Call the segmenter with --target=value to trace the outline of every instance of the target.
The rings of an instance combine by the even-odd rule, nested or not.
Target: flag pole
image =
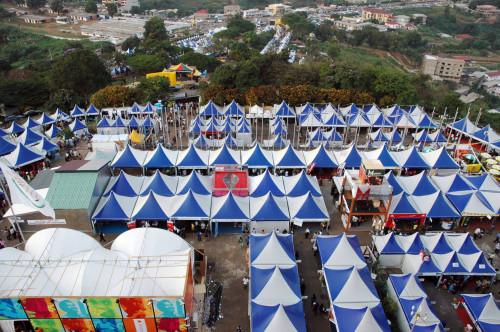
[[[456,129],[453,129],[455,128],[450,127],[450,132],[448,136],[447,143],[448,146],[451,136],[451,131]],[[458,113],[458,106],[456,109],[456,114],[455,112],[454,118],[452,124],[455,123]]]

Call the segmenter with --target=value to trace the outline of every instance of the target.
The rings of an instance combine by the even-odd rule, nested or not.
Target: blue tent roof
[[[97,127],[98,128],[110,128],[111,126],[111,124],[108,118],[106,117],[104,117],[98,122]]]
[[[307,220],[328,219],[329,215],[322,210],[318,205],[314,199],[312,194],[309,192],[306,199],[296,214],[291,216],[292,218],[302,220]]]
[[[398,167],[398,165],[396,161],[393,158],[388,150],[386,145],[385,144],[382,148],[378,157],[378,159],[382,164],[385,167]]]
[[[467,234],[465,240],[462,245],[457,252],[461,254],[471,254],[476,253],[481,251],[476,245],[473,240],[469,233],[465,233]]]
[[[286,126],[282,121],[278,121],[277,123],[272,126],[271,127],[271,133],[275,135],[282,134],[286,134],[287,130]]]
[[[150,128],[154,127],[154,124],[152,118],[150,116],[146,116],[143,120],[141,124],[142,127],[148,129],[146,128]]]
[[[53,123],[56,122],[56,121],[45,113],[42,113],[42,114],[39,119],[36,120],[39,124],[44,125],[48,125]]]
[[[40,143],[41,143],[41,145],[37,145],[37,149],[38,148],[44,151],[50,152],[59,150],[59,146],[51,142],[51,141],[44,137]]]
[[[357,308],[342,307],[335,305],[333,307],[334,315],[336,319],[337,331],[358,331],[358,327],[359,327],[368,311],[370,311],[378,326],[370,326],[373,330],[389,332],[392,331],[390,327],[381,304],[378,304],[377,306],[370,308],[371,307]]]
[[[412,243],[408,248],[406,251],[407,254],[419,254],[424,247],[419,235],[416,235]]]
[[[291,145],[288,145],[287,149],[285,153],[281,159],[275,166],[278,168],[282,167],[291,168],[302,168],[305,166],[303,160],[301,160],[297,154],[297,153]]]
[[[293,240],[293,236],[289,234],[289,235],[278,235],[271,233],[265,234],[267,235],[250,236],[249,242],[250,252],[250,262],[254,262],[255,260],[266,246],[270,240],[271,236],[275,236],[284,251],[292,261],[295,261],[295,256]]]
[[[397,203],[398,204],[394,206],[392,214],[417,214],[418,212],[412,203],[410,202],[408,194],[407,194],[403,192],[401,198]]]
[[[177,219],[186,219],[186,218],[195,220],[198,219],[207,219],[208,217],[207,213],[202,209],[193,193],[193,191],[189,190],[186,196],[177,210],[173,213],[172,218]]]
[[[278,311],[281,307],[297,332],[307,332],[304,316],[303,306],[302,302],[292,305],[288,306],[279,305],[271,306],[266,306],[257,304],[252,302],[251,305],[251,324],[253,332],[270,332],[267,328]]]
[[[423,113],[423,117],[422,117],[417,125],[418,127],[423,128],[438,128],[438,127],[431,119],[427,113]]]
[[[208,148],[209,146],[208,142],[205,135],[202,134],[196,138],[194,142],[194,144],[197,148],[204,149]]]
[[[272,275],[275,271],[277,269],[282,276],[285,281],[289,287],[298,298],[302,297],[301,296],[300,285],[298,271],[296,266],[287,268],[281,268],[277,266],[272,267],[260,268],[251,265],[252,288],[251,286],[251,299],[254,300],[260,293],[264,288],[269,281]]]
[[[137,102],[133,102],[135,103],[131,106],[130,113],[136,114],[141,113],[141,109]]]
[[[343,114],[348,116],[349,115],[353,115],[358,114],[361,110],[353,103],[350,105],[349,105],[347,109],[343,109],[342,112]]]
[[[439,236],[439,238],[436,244],[432,250],[432,253],[440,254],[444,254],[452,252],[453,250],[448,243],[443,233],[438,234],[440,235],[436,235],[434,236]]]
[[[468,272],[465,268],[461,263],[456,252],[454,252],[448,265],[442,272],[445,274],[464,274]]]
[[[359,168],[361,164],[361,156],[354,144],[351,148],[351,150],[345,160],[344,168],[348,169],[351,168]]]
[[[475,264],[470,273],[475,274],[487,274],[496,275],[496,271],[490,264],[483,253],[480,254],[478,260]]]
[[[269,194],[259,210],[252,218],[252,220],[257,221],[289,221],[289,216],[283,213],[283,212],[279,207],[273,195]]]
[[[441,169],[460,169],[459,165],[455,162],[444,148],[443,149],[442,147],[441,152],[434,165],[430,165],[434,168]]]
[[[235,128],[231,123],[232,122],[228,121],[221,127],[219,131],[226,134],[229,133],[233,132]]]
[[[398,117],[403,114],[404,110],[398,105],[396,104],[392,106],[392,110],[391,111],[388,115],[388,117]]]
[[[14,144],[2,137],[0,137],[0,156],[2,156],[8,154],[16,149],[16,145]]]
[[[475,320],[478,321],[485,307],[490,299],[491,299],[496,303],[498,308],[498,304],[492,294],[492,293],[487,294],[475,294],[471,295],[465,294],[461,294],[464,301],[472,315]],[[497,325],[498,328],[498,324]]]
[[[122,208],[115,195],[115,193],[111,192],[104,204],[101,208],[98,213],[94,215],[92,219],[96,221],[102,220],[111,221],[128,221],[129,217]]]
[[[200,124],[196,122],[192,124],[189,130],[190,133],[196,134],[200,134],[202,130]]]
[[[182,188],[180,187],[177,188],[177,194],[180,195],[185,194],[189,192],[193,192],[197,194],[206,195],[210,195],[211,193],[205,186],[202,182],[200,178],[201,175],[198,172],[194,171],[189,175],[188,176],[188,180],[185,182],[180,179],[178,185],[179,186],[183,186]]]
[[[224,145],[232,149],[237,149],[239,147],[238,143],[234,138],[233,136],[229,134],[229,135],[226,136],[224,140]],[[239,163],[238,164],[239,166]]]
[[[447,140],[441,132],[440,130],[439,133],[438,131],[434,139],[435,144],[436,143],[442,143],[447,142]]]
[[[203,168],[207,167],[207,164],[202,160],[197,151],[194,145],[190,145],[186,154],[184,155],[183,159],[178,162],[177,166],[180,167],[194,168],[198,167],[199,168]]]
[[[146,200],[139,210],[132,216],[132,220],[158,220],[165,221],[170,219],[164,211],[160,205],[154,194],[150,192],[147,197]]]
[[[412,322],[415,315],[417,313],[416,308],[419,308],[422,302],[426,301],[429,309],[432,310],[430,303],[427,298],[421,297],[417,298],[400,298],[399,301],[408,322],[412,331],[417,331],[426,332],[424,331],[435,332],[435,325],[432,325],[432,329],[427,329],[429,326],[425,326],[425,322],[416,322],[421,324],[421,326],[417,325],[418,326],[413,326]]]
[[[70,128],[72,128],[72,132],[75,132],[81,130],[88,128],[87,127],[84,123],[77,118],[76,118],[73,123],[70,124]]]
[[[163,146],[159,144],[153,152],[152,156],[144,165],[145,168],[151,168],[155,169],[162,168],[168,168],[175,167],[175,166],[165,153],[164,150]]]
[[[57,108],[54,114],[54,115],[58,121],[63,120],[69,118],[69,117],[66,113],[62,111],[58,108]]]
[[[131,129],[136,129],[140,127],[139,122],[135,116],[133,115],[130,119],[128,125]]]
[[[113,160],[111,166],[117,168],[142,168],[142,164],[137,160],[132,150],[131,146],[127,144],[125,148],[121,154],[118,159]]]
[[[422,170],[422,173],[420,173],[421,178],[420,179],[413,190],[412,192],[411,189],[413,188],[409,188],[411,194],[414,195],[418,196],[427,195],[434,193],[438,190],[430,180],[428,176]]]
[[[345,121],[339,116],[337,114],[333,114],[332,116],[324,121],[324,126],[339,127],[346,127]]]
[[[318,114],[321,113],[308,102],[303,106],[301,114],[299,115],[308,114]]]
[[[87,109],[86,113],[88,114],[86,115],[92,116],[99,115],[100,113],[98,109],[92,104],[90,104],[90,105]]]
[[[25,123],[24,122],[23,127],[29,129],[34,128],[40,126],[40,123],[35,120],[29,116]]]
[[[317,152],[312,161],[311,164],[314,163],[315,168],[337,168],[338,166],[331,156],[328,153],[323,145],[320,145],[319,150],[318,148]]]
[[[141,193],[142,197],[144,195],[150,194],[148,193],[153,192],[156,194],[163,196],[173,196],[175,195],[163,179],[161,173],[157,170],[150,180],[149,180],[148,184],[146,188],[142,189]]]
[[[483,184],[488,178],[490,175],[486,173],[484,173],[478,176],[464,176],[465,179],[469,182],[470,182],[474,189],[480,190]]]
[[[239,126],[236,131],[236,132],[241,134],[242,133],[250,133],[252,132],[251,129],[250,125],[249,125],[245,123],[241,124],[243,125],[239,125]]]
[[[420,281],[414,274],[409,273],[401,275],[397,274],[391,274],[389,275],[389,279],[392,285],[393,286],[397,296],[399,298],[405,289],[410,280],[413,279],[418,287],[419,287],[421,291],[425,293],[425,291]]]
[[[266,170],[262,177],[261,181],[253,191],[250,196],[255,197],[259,197],[264,195],[270,192],[272,195],[280,197],[285,196],[285,194],[281,188],[277,186],[274,180],[269,171],[270,170]]]
[[[202,110],[203,109],[200,114],[200,116],[205,117],[217,116],[220,115],[218,109],[213,101],[210,100],[206,105],[202,106]]]
[[[138,194],[131,184],[127,178],[127,176],[122,170],[119,175],[115,178],[117,179],[113,179],[110,181],[114,181],[113,185],[109,188],[108,189],[104,196],[106,196],[112,193],[114,193],[123,196],[130,197],[134,197],[138,195]]]
[[[13,121],[8,129],[8,132],[12,134],[17,135],[24,132],[25,129],[20,125]]]
[[[12,167],[17,168],[27,165],[44,158],[44,154],[37,153],[37,151],[27,147],[21,143],[18,143],[15,150],[14,150],[7,156],[15,156],[14,160],[9,159],[9,163],[10,163]]]
[[[427,129],[424,129],[420,132],[416,133],[417,137],[416,141],[419,143],[430,143],[434,141],[432,137],[430,137]]]
[[[221,150],[217,150],[213,152],[220,151],[215,159],[210,161],[210,166],[219,165],[239,165],[239,163],[233,156],[226,145],[222,145]]]
[[[282,101],[277,110],[275,115],[278,117],[290,117],[295,116],[295,113],[285,101]]]
[[[45,136],[43,136],[37,132],[36,132],[31,129],[27,128],[25,132],[20,136],[21,140],[21,143],[28,146],[35,144],[41,141],[44,137]]]
[[[261,146],[257,143],[251,155],[245,163],[249,168],[263,168],[272,167],[273,165],[266,157],[263,152]]]
[[[79,107],[79,106],[75,104],[75,105],[71,112],[70,113],[71,117],[74,117],[85,116],[85,111]]]
[[[9,134],[5,129],[1,128],[0,129],[0,137],[3,137],[9,135]]]
[[[113,123],[112,122],[111,127],[118,128],[122,128],[126,127],[126,126],[122,118],[121,117],[117,117]]]
[[[393,195],[397,195],[404,191],[397,179],[392,171],[390,171],[386,176],[387,181],[393,188]]]
[[[488,125],[486,126],[475,132],[474,132],[472,136],[477,139],[482,140],[487,142],[489,141],[488,137],[488,133],[491,129],[490,125]]]
[[[236,101],[233,99],[229,105],[227,107],[225,113],[226,116],[237,117],[244,117],[245,115],[240,108]]]
[[[394,129],[393,132],[389,133],[388,136],[390,139],[392,135],[392,143],[398,143],[402,141],[402,138],[398,130],[396,129]]]
[[[344,233],[338,235],[334,235],[326,237],[323,236],[317,237],[317,244],[322,265],[326,264],[330,258],[333,253],[334,253],[343,237],[345,237],[352,248],[359,258],[364,261],[365,259],[362,253],[358,237],[355,235],[348,235]]]
[[[247,220],[248,218],[244,211],[242,211],[240,207],[236,201],[233,194],[230,191],[223,204],[217,212],[213,215],[211,217],[212,220]]]
[[[311,141],[317,141],[322,142],[327,141],[327,138],[323,131],[319,129],[318,129],[314,131],[314,135],[311,137],[310,138]]]
[[[432,207],[428,213],[427,212],[427,217],[432,218],[460,218],[461,216],[453,207],[445,197],[442,193],[439,193]]]
[[[393,123],[386,117],[385,117],[383,113],[382,113],[378,115],[378,117],[373,121],[374,122],[370,121],[370,124],[371,122],[373,127],[392,127],[393,125]]]
[[[390,141],[390,140],[382,130],[377,130],[377,133],[375,137],[371,139],[375,142],[386,142]]]
[[[307,176],[305,171],[302,171],[299,176],[299,178],[292,189],[287,193],[287,197],[288,196],[294,197],[301,196],[307,193],[310,193],[314,196],[322,196],[322,193],[317,190],[313,185]]]
[[[352,273],[356,273],[354,271],[355,267],[350,267],[345,269],[337,269],[323,268],[324,272],[328,286],[328,289],[333,303],[343,289]],[[378,298],[378,295],[373,283],[370,273],[367,267],[364,267],[357,270],[362,280],[367,288],[371,291],[374,296]],[[356,292],[356,290],[349,290],[353,292]]]
[[[395,238],[394,233],[389,233],[391,234],[387,235],[389,238],[380,253],[383,254],[404,254],[405,252],[398,243]]]
[[[154,109],[152,104],[150,103],[152,102],[148,102],[145,106],[142,112],[148,114],[150,114],[154,112]]]
[[[214,133],[219,132],[218,126],[216,125],[215,121],[210,121],[206,127],[205,127],[203,131],[205,132],[209,132]]]
[[[400,166],[404,168],[421,169],[428,169],[429,167],[418,151],[415,146],[411,146],[411,151],[403,165]]]
[[[425,260],[423,261],[417,274],[425,275],[428,274],[433,275],[441,272],[437,266],[436,266],[432,260],[433,259],[428,259],[430,260]]]
[[[55,124],[52,124],[50,128],[45,132],[46,136],[50,139],[56,138],[61,131]],[[48,134],[50,131],[50,135]]]

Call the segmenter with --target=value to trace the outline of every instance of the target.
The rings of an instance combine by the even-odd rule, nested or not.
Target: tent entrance
[[[239,234],[243,233],[246,224],[248,223],[236,222],[237,223],[229,222],[213,222],[212,225],[214,231],[214,235],[216,236],[226,234]]]

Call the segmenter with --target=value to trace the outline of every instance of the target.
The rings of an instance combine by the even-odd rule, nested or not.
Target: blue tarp
[[[251,324],[253,332],[269,332],[268,326],[272,322],[275,315],[277,314],[278,310],[284,310],[287,317],[294,327],[297,332],[305,332],[307,331],[305,323],[302,301],[298,303],[293,305],[287,306],[278,305],[274,306],[269,306],[259,305],[255,303],[251,303]]]
[[[160,205],[154,194],[151,192],[147,197],[145,202],[140,208],[132,217],[133,220],[147,220],[166,221],[170,219],[164,211]]]
[[[179,178],[178,186],[177,191],[177,195],[182,195],[191,192],[202,195],[210,195],[211,193],[205,186],[200,178],[202,175],[195,171],[193,171],[188,177],[188,181],[183,181],[183,179]]]
[[[286,149],[286,151],[281,159],[277,164],[275,159],[275,167],[280,168],[303,168],[305,167],[304,160],[300,159],[295,150],[290,144]]]
[[[285,196],[285,194],[281,188],[282,187],[278,187],[269,171],[270,170],[266,170],[264,174],[259,176],[262,177],[260,181],[250,194],[250,196],[255,197],[260,197],[270,192],[272,195],[280,197]],[[281,177],[276,180],[281,181]]]
[[[252,220],[257,221],[288,221],[290,220],[289,216],[284,213],[279,207],[272,194],[268,194],[266,199],[260,208],[260,209],[252,218]]]
[[[163,145],[159,144],[153,152],[153,154],[151,158],[145,162],[144,167],[147,168],[151,169],[168,168],[175,167],[174,163],[170,160],[164,151]]]
[[[15,150],[16,149],[16,145],[14,144],[2,137],[0,137],[0,156],[6,155]]]
[[[134,154],[130,145],[127,145],[121,154],[118,159],[113,160],[111,166],[115,168],[142,168],[142,164],[136,158]]]
[[[323,145],[320,145],[315,156],[314,157],[311,163],[312,165],[314,162],[314,168],[332,168],[334,169],[338,167],[338,166],[334,160],[328,153]]]
[[[273,165],[271,161],[266,158],[266,157],[262,151],[262,149],[259,144],[256,144],[256,145],[251,155],[248,159],[248,160],[243,164],[248,166],[248,168],[264,168],[273,167]]]
[[[371,314],[377,323],[377,326],[369,326],[364,325],[359,331],[365,331],[367,327],[373,330],[371,331],[379,331],[390,332],[391,330],[381,304],[378,304],[377,306],[370,308],[369,307],[357,308],[342,307],[335,305],[333,307],[334,314],[337,324],[337,331],[357,331],[367,314]]]
[[[113,192],[119,195],[129,197],[134,197],[138,195],[139,193],[134,189],[132,185],[127,178],[127,175],[122,170],[119,175],[115,178],[110,179],[115,182],[113,184],[110,188],[109,187],[104,195],[105,197]]]
[[[96,116],[100,114],[99,110],[92,104],[90,104],[90,105],[87,109],[86,114],[89,116]]]

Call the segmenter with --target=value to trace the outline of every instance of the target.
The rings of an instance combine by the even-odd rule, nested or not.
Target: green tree
[[[231,59],[238,61],[243,61],[251,57],[251,53],[250,49],[246,46],[246,44],[238,42],[236,42],[231,44],[230,49],[229,55]]]
[[[165,65],[165,61],[162,57],[157,55],[143,54],[136,54],[126,58],[126,62],[132,69],[134,71],[138,73],[143,73],[154,72],[159,71],[163,69]]]
[[[227,64],[225,64],[220,66],[215,70],[211,76],[211,81],[214,85],[218,85],[231,88],[234,87],[235,75],[236,73],[232,66]]]
[[[190,51],[183,54],[179,59],[180,62],[196,67],[201,70],[206,70],[212,73],[221,63],[220,61],[213,57],[198,53]]]
[[[244,90],[248,89],[248,88],[256,86],[260,84],[260,80],[258,76],[258,67],[252,62],[254,61],[249,60],[240,65],[237,73],[235,79],[235,84],[239,89]]]
[[[115,14],[117,14],[118,10],[116,3],[112,2],[114,3],[109,3],[106,5],[107,11],[109,16],[114,17]]]
[[[51,0],[50,5],[51,10],[57,13],[58,14],[63,11],[64,7],[63,0]]]
[[[29,8],[33,8],[34,9],[42,7],[46,4],[46,0],[27,0],[26,3]]]
[[[144,35],[145,43],[156,42],[160,42],[168,40],[168,35],[166,30],[165,25],[162,19],[156,16],[154,16],[145,23],[144,28]]]
[[[137,92],[133,89],[126,86],[116,85],[107,86],[95,92],[90,99],[91,103],[93,103],[97,108],[110,107],[118,107],[124,105],[130,105],[137,100]]]
[[[111,79],[110,74],[104,65],[94,53],[88,50],[82,49],[78,49],[57,59],[53,65],[49,73],[50,80],[54,89],[67,89],[80,96],[85,97],[110,83]]]
[[[138,90],[141,96],[141,100],[144,102],[160,100],[164,99],[168,96],[169,92],[170,84],[168,78],[162,77],[155,77],[153,78],[146,78],[142,80],[138,88]]]
[[[330,42],[326,44],[326,48],[325,50],[329,57],[333,59],[337,57],[340,53],[340,47],[338,43],[333,41],[330,41]]]
[[[138,47],[140,44],[140,39],[135,35],[130,37],[129,37],[122,43],[121,48],[121,49],[125,51],[129,49],[133,49]]]
[[[86,0],[85,5],[85,12],[90,13],[97,13],[98,10],[96,0]]]

